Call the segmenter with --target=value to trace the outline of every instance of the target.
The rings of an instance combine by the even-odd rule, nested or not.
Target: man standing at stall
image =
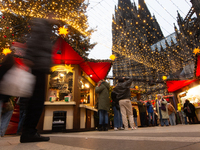
[[[133,114],[132,109],[132,105],[130,100],[131,96],[130,87],[132,83],[133,79],[131,77],[129,80],[125,81],[125,77],[124,77],[120,79],[119,78],[117,86],[115,87],[115,91],[117,95],[117,99],[119,99],[120,110],[122,115],[122,120],[126,131],[127,129],[128,131],[128,126],[127,115],[129,118],[130,125],[132,129],[137,129],[134,126]]]
[[[45,137],[41,136],[40,135],[37,131],[36,127],[38,123],[43,110],[45,97],[45,84],[46,74],[50,73],[50,68],[52,65],[52,43],[50,38],[52,33],[52,25],[56,23],[52,18],[52,14],[49,14],[48,19],[41,19],[35,18],[32,20],[31,29],[31,33],[29,38],[27,42],[27,48],[24,63],[31,68],[32,72],[32,74],[36,76],[36,81],[34,89],[33,94],[28,103],[26,116],[25,119],[23,127],[22,134],[20,138],[20,142],[23,143],[30,142],[34,142],[49,141],[50,139],[49,137]]]

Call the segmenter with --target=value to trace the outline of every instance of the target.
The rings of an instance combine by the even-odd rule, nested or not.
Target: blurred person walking
[[[158,119],[159,117],[161,126],[164,126],[164,124],[167,126],[169,126],[168,118],[169,120],[168,110],[166,104],[167,106],[167,102],[166,100],[162,98],[161,94],[159,94],[157,95],[156,106],[156,110],[158,114]]]
[[[10,120],[12,115],[13,111],[14,108],[12,103],[11,102],[10,97],[11,96],[7,95],[0,94],[0,136],[3,137],[5,133]],[[0,66],[0,81],[1,81],[3,77],[9,69],[11,69],[14,64],[15,64],[13,56],[13,54],[7,54],[3,59],[3,60]]]
[[[136,129],[134,125],[133,114],[131,101],[130,100],[131,96],[130,87],[132,83],[133,79],[131,77],[129,80],[125,81],[125,77],[118,79],[118,83],[116,87],[115,88],[116,94],[117,92],[117,99],[119,99],[120,110],[122,115],[122,120],[126,131],[127,129],[128,131],[128,124],[127,117],[128,115],[130,125],[131,127],[131,129]]]
[[[122,116],[120,111],[119,100],[117,99],[117,95],[115,91],[115,89],[114,87],[112,93],[111,91],[112,106],[114,113],[114,130],[117,131],[118,129],[123,130],[124,128],[123,129]]]
[[[96,88],[95,87],[95,92],[99,94],[98,101],[98,105],[99,121],[99,126],[98,130],[101,131],[108,131],[108,112],[110,108],[110,107],[109,90],[110,86],[105,80],[101,80],[98,84]]]
[[[21,133],[24,122],[26,114],[28,101],[29,101],[29,98],[20,97],[17,104],[19,105],[20,113],[19,118],[18,129],[16,134],[19,135],[21,135]]]
[[[52,43],[50,38],[52,34],[52,27],[55,23],[55,20],[52,19],[50,15],[49,14],[49,19],[44,19],[34,18],[31,23],[31,31],[29,39],[27,41],[27,48],[25,56],[24,61],[25,64],[32,69],[32,74],[35,75],[36,79],[35,86],[33,92],[32,97],[30,97],[27,107],[27,110],[21,137],[20,136],[20,141],[21,143],[32,142],[49,141],[50,139],[49,137],[45,137],[41,136],[40,135],[37,131],[36,127],[38,123],[43,110],[45,97],[45,83],[46,75],[50,73],[50,69],[52,65]]]

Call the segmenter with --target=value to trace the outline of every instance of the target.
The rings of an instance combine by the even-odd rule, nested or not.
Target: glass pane
[[[73,74],[72,72],[60,71],[54,71],[53,74],[50,75],[49,90],[49,100],[52,101],[72,101],[73,85]]]

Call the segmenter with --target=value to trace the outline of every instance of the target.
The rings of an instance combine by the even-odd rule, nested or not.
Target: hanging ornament
[[[14,34],[11,35],[14,36]]]
[[[66,66],[61,65],[57,65],[51,68],[52,72],[54,72],[58,70],[63,70],[67,72],[67,73],[72,72],[73,72],[73,68],[75,68],[70,66],[72,65],[64,65]]]
[[[116,55],[112,55],[111,54],[110,59],[114,61],[116,57],[114,56]]]
[[[64,27],[60,27],[59,30],[58,29],[60,36],[61,34],[66,35],[68,33],[68,29],[63,26]]]
[[[8,36],[4,35],[4,39],[5,38]]]
[[[9,27],[6,28],[9,29]]]
[[[2,16],[3,19],[6,17]]]
[[[193,51],[193,52],[195,55],[200,52],[200,50],[197,46]]]
[[[12,52],[9,48],[5,48],[5,50],[4,48],[2,53],[5,55],[6,55]]]
[[[167,79],[167,76],[162,76],[162,79],[165,80]]]

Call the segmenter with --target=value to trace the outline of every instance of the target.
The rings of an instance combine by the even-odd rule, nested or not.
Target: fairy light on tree
[[[67,26],[69,32],[66,36],[62,36],[71,46],[79,51],[82,55],[87,55],[87,51],[91,50],[95,45],[97,43],[90,43],[90,37],[94,30],[89,28],[86,11],[88,4],[83,1],[85,0],[67,0],[69,1],[61,0],[37,0],[39,1],[31,0],[0,0],[0,10],[2,13],[0,16],[0,52],[5,48],[9,47],[13,41],[21,42],[25,42],[28,34],[31,29],[29,23],[32,18],[48,18],[48,13],[54,14],[53,18],[61,22],[54,27],[55,36],[51,38],[53,42],[58,36],[58,29],[63,26]]]

